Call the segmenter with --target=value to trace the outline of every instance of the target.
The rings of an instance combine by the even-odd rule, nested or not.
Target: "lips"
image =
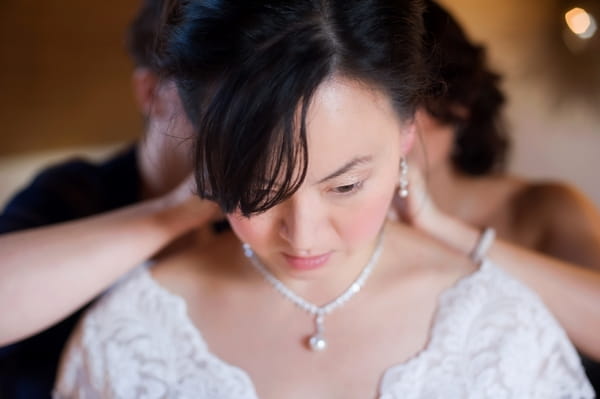
[[[331,256],[332,252],[327,253],[315,256],[306,257],[287,255],[289,254],[283,254],[286,260],[291,267],[298,270],[313,270],[325,265]]]

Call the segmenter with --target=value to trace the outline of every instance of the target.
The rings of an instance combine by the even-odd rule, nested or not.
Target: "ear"
[[[159,80],[158,76],[149,68],[139,67],[133,71],[132,82],[133,92],[138,108],[145,118],[149,117],[151,112],[160,112],[160,109],[156,109],[161,105],[156,103],[156,92],[158,88]]]
[[[401,152],[403,156],[407,156],[413,147],[416,139],[417,133],[417,126],[416,119],[414,118],[406,124],[403,128],[401,135]]]

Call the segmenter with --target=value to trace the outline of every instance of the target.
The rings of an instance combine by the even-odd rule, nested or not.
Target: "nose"
[[[313,251],[318,250],[319,237],[323,232],[323,227],[325,223],[326,217],[318,201],[311,200],[308,196],[302,196],[296,194],[286,202],[282,210],[280,222],[280,235],[293,249],[296,255],[305,256],[315,255]]]

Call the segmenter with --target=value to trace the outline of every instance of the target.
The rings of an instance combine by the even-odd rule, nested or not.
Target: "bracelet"
[[[489,250],[496,236],[495,229],[490,227],[486,227],[483,231],[478,240],[474,248],[469,255],[471,260],[476,264],[480,265],[484,259],[488,250]]]

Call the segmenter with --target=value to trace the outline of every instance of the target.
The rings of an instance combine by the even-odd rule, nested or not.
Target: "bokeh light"
[[[597,25],[594,17],[583,8],[575,7],[565,13],[565,20],[570,30],[579,37],[583,39],[588,39],[595,35],[597,29]]]

